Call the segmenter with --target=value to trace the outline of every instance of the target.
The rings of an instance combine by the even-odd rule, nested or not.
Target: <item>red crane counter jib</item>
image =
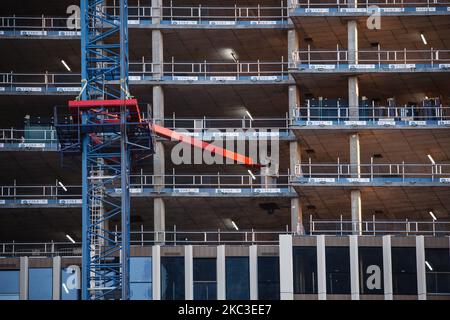
[[[72,114],[78,116],[81,110],[101,108],[108,110],[105,114],[108,118],[107,122],[116,123],[120,121],[119,117],[121,107],[125,106],[129,111],[127,122],[134,123],[143,123],[137,99],[129,99],[127,100],[96,100],[74,101],[69,101],[69,108]],[[254,162],[252,158],[228,150],[189,136],[184,135],[164,127],[154,124],[149,124],[150,128],[155,134],[159,136],[188,144],[194,147],[199,148],[232,160],[249,167],[260,167],[260,165]]]

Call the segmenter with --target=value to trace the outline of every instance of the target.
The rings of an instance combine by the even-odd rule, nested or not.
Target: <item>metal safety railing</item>
[[[419,105],[391,106],[369,105],[371,106],[359,106],[358,109],[359,114],[357,119],[361,121],[371,121],[373,122],[381,120],[406,121],[425,121],[429,120],[436,121],[443,121],[450,120],[450,107],[441,105],[428,107]],[[302,121],[334,121],[341,122],[351,120],[355,120],[354,118],[350,119],[349,106],[346,105],[315,107],[308,106],[298,107],[295,110],[294,119]]]
[[[0,30],[11,31],[19,35],[21,31],[25,31],[21,35],[44,35],[45,32],[50,31],[66,31],[73,32],[73,35],[76,35],[77,30],[72,27],[68,25],[69,17],[47,17],[43,15],[39,17],[38,16],[32,17],[18,16],[14,15],[10,16],[0,17]],[[79,19],[72,18],[74,20],[70,22],[76,25],[80,23]],[[32,33],[38,30],[38,33]]]
[[[196,62],[178,62],[172,57],[171,61],[162,63],[163,76],[168,76],[173,78],[178,77],[195,77],[204,79],[213,78],[210,80],[239,80],[245,77],[255,77],[256,80],[266,77],[288,76],[288,63],[284,61],[284,57],[281,57],[280,61],[259,61],[261,60],[246,62],[237,61],[233,62],[212,62],[208,61]],[[141,79],[152,77],[161,69],[161,65],[147,60],[143,57],[140,62],[130,62],[130,75],[134,77],[141,77]]]
[[[50,86],[53,87],[57,86],[64,87],[81,87],[81,78],[80,74],[72,73],[47,73],[49,72],[41,73],[18,73],[10,72],[8,73],[0,73],[0,85],[6,86],[10,86],[12,89],[15,85],[26,86],[38,86],[44,89],[48,89]]]
[[[0,143],[44,143],[57,144],[58,142],[56,131],[55,129],[19,129],[11,128],[9,129],[0,129]]]
[[[278,188],[289,188],[289,174],[279,175],[276,176],[272,184],[270,184],[263,182],[265,176],[259,175],[248,175],[226,174],[206,175],[170,174],[162,176],[154,175],[146,175],[142,173],[141,175],[130,175],[130,182],[133,188],[139,188],[160,187],[172,189],[187,189],[191,188],[206,189],[212,188],[215,189],[235,189],[244,188],[253,191],[257,189]]]
[[[185,245],[220,245],[224,244],[233,245],[250,245],[254,244],[265,245],[278,245],[279,241],[279,236],[283,234],[290,234],[287,225],[285,231],[244,230],[240,231],[217,230],[209,231],[178,231],[175,225],[173,230],[158,232],[144,230],[144,226],[141,225],[138,231],[131,231],[130,238],[130,244],[133,246],[150,246],[156,244],[162,244],[170,246]],[[7,257],[34,256],[81,256],[81,242],[56,242],[52,241],[46,242],[32,242],[28,243],[11,241],[13,242],[8,242],[0,243],[0,256]],[[120,234],[113,231],[117,236]]]
[[[293,52],[293,61],[290,65],[291,68],[296,68],[300,65],[307,65],[309,66],[319,64],[325,65],[330,64],[338,67],[341,65],[355,65],[353,57],[357,56],[357,65],[375,66],[379,68],[386,65],[391,65],[392,68],[403,66],[423,65],[435,67],[450,64],[450,50],[445,50],[431,48],[427,50],[416,50],[412,49],[394,50],[381,50],[380,48],[372,50],[364,50],[352,51],[341,49],[338,46],[336,50],[321,50],[311,49],[309,45],[307,49]],[[450,65],[446,67],[450,68]]]
[[[292,119],[286,114],[285,118],[257,118],[255,117],[251,118],[247,116],[240,118],[212,118],[208,117],[198,118],[178,118],[174,113],[172,118],[164,118],[164,126],[173,130],[181,129],[190,130],[205,130],[209,129],[226,130],[240,130],[238,129],[246,130],[253,129],[257,130],[262,129],[275,129],[281,131],[288,131]],[[161,121],[161,119],[154,118],[153,121]]]
[[[250,192],[265,192],[273,191],[281,192],[281,189],[289,188],[289,174],[277,175],[273,183],[267,183],[263,181],[263,176],[259,175],[237,175],[227,174],[205,175],[171,174],[163,175],[147,175],[142,173],[130,175],[130,183],[131,193],[143,193],[145,189],[152,190],[158,189],[172,191],[176,191],[188,193],[210,189],[221,190],[225,193],[235,191],[238,189],[244,189]],[[69,185],[61,184],[57,180],[54,185],[19,185],[15,182],[11,185],[6,185],[0,186],[0,199],[9,199],[13,200],[30,199],[61,199],[59,198],[81,199],[82,191],[81,185]],[[110,191],[120,193],[120,185],[117,189]]]
[[[430,221],[416,221],[407,219],[403,220],[377,220],[373,215],[371,220],[354,221],[344,219],[341,214],[339,220],[315,220],[310,214],[309,225],[307,227],[310,235],[326,234],[333,235],[347,235],[352,234],[355,225],[358,225],[362,235],[372,236],[383,235],[389,235],[412,236],[420,235],[437,236],[446,236],[450,235],[450,221],[438,221],[434,220]]]
[[[208,62],[206,61],[197,63],[185,62],[167,62],[163,64],[163,77],[168,77],[172,80],[209,80],[213,81],[230,80],[275,80],[288,76],[288,64],[282,60],[278,62],[257,61],[253,62]],[[61,87],[61,91],[64,91],[64,87],[71,88],[80,88],[81,78],[80,74],[74,73],[18,73],[11,72],[7,73],[0,73],[0,84],[6,88],[10,87],[12,91],[16,85],[33,87],[38,86],[43,89],[47,89],[57,87]],[[130,62],[130,81],[149,80],[154,79],[160,66],[151,62],[147,62],[143,58],[141,62]]]
[[[315,179],[319,182],[324,178],[331,178],[338,182],[342,179],[343,180],[358,178],[359,179],[368,179],[367,182],[371,182],[379,180],[387,180],[392,179],[400,181],[406,181],[410,180],[438,182],[450,182],[450,164],[408,164],[403,162],[394,164],[382,164],[374,163],[374,159],[371,157],[371,163],[357,165],[342,163],[339,162],[335,164],[312,164],[310,159],[308,164],[297,164],[295,167],[295,177],[299,177],[309,179]]]
[[[372,6],[375,6],[383,8],[395,8],[416,7],[420,8],[425,7],[429,8],[432,7],[442,7],[450,5],[450,1],[446,0],[388,0],[381,1],[379,0],[365,0],[361,1],[357,1],[353,8],[368,8]],[[349,1],[345,0],[337,0],[333,2],[329,1],[311,0],[298,0],[293,2],[294,4],[294,8],[333,8],[344,9],[349,8]]]
[[[146,20],[156,18],[163,20],[174,21],[180,20],[195,21],[200,23],[204,21],[233,21],[237,22],[277,20],[278,21],[287,21],[288,15],[286,1],[280,1],[280,6],[270,5],[262,5],[258,4],[249,6],[227,5],[214,6],[212,5],[175,5],[172,0],[166,4],[161,8],[156,8],[151,6],[151,0],[146,1],[142,0],[138,0],[136,4],[130,5],[129,10],[129,20]],[[117,4],[117,1],[113,1],[112,5],[105,7],[108,13],[118,17],[120,8]]]

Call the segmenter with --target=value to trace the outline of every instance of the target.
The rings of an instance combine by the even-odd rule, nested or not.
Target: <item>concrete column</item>
[[[157,79],[161,79],[163,75],[163,36],[161,30],[152,30],[152,57],[154,76]],[[155,153],[153,157],[154,172],[155,178],[154,180],[155,190],[159,191],[164,188],[165,162],[165,152],[163,142],[155,142]],[[154,198],[154,231],[157,232],[155,239],[156,243],[164,243],[165,240],[162,233],[165,231],[165,209],[164,200],[161,198]],[[164,113],[164,92],[162,86],[153,86],[153,116],[155,124],[163,125]],[[160,7],[162,4],[161,0],[152,0],[152,7]]]
[[[194,300],[193,277],[193,249],[192,245],[189,245],[185,246],[185,254],[184,258],[185,264],[185,300]]]
[[[427,300],[426,274],[425,257],[425,249],[424,236],[416,236],[416,250],[417,272],[417,277],[418,299],[420,300]]]
[[[220,244],[217,248],[217,300],[226,300],[226,274],[225,253],[225,246]]]
[[[29,274],[29,258],[27,257],[20,257],[20,265],[19,280],[20,296],[20,300],[28,300],[28,294]]]
[[[349,116],[350,120],[359,120],[359,85],[357,76],[350,76],[348,79],[348,90]],[[358,64],[358,35],[357,20],[351,20],[347,22],[348,34],[348,64]],[[356,1],[351,1],[351,4],[349,1],[349,6],[356,7]]]
[[[300,198],[292,198],[291,201],[291,231],[296,233],[302,235],[304,234],[304,230],[302,212],[302,208]],[[297,165],[301,164],[301,146],[298,141],[290,142],[290,172],[291,176],[296,175],[296,169],[295,169]]]
[[[292,236],[290,235],[279,235],[279,254],[280,276],[280,300],[294,300],[293,279],[293,259]]]
[[[358,235],[351,235],[349,240],[350,244],[350,265],[351,287],[351,300],[360,300],[359,276],[359,266],[358,239]]]
[[[352,233],[355,235],[362,235],[362,216],[361,195],[361,191],[359,190],[352,190],[351,193],[351,203],[352,225]]]
[[[302,208],[302,204],[301,203],[300,198],[295,198],[291,199],[291,231],[294,232],[299,235],[304,235],[305,233],[303,222]]]
[[[358,133],[352,133],[349,138],[350,152],[350,172],[352,178],[361,178],[361,171],[360,164],[361,166],[360,155],[360,142]],[[362,235],[362,215],[361,198],[361,194],[360,190],[351,190],[351,204],[352,226],[353,234],[358,235]]]
[[[358,31],[357,20],[351,20],[347,22],[348,40],[348,59],[350,64],[357,64],[358,62]]]
[[[258,262],[257,245],[251,245],[249,248],[249,258],[250,280],[250,300],[258,300]]]
[[[53,280],[52,278],[53,284],[53,300],[61,300],[61,257],[58,256],[53,258],[53,268],[52,272]]]
[[[391,244],[391,235],[386,235],[382,237],[383,247],[383,266],[384,288],[384,292],[385,300],[393,300],[393,292],[392,271],[392,267]]]
[[[153,300],[161,300],[161,263],[160,246],[156,245],[152,247],[152,286]]]
[[[356,121],[360,120],[359,117],[359,81],[357,76],[349,76],[348,79],[348,90],[349,116],[349,120]]]
[[[162,12],[163,0],[152,0],[152,22],[153,24],[157,24],[161,23],[162,17]]]
[[[360,178],[361,173],[361,169],[360,167],[361,163],[360,156],[360,137],[358,133],[353,133],[349,136],[350,154],[350,165],[351,163],[350,171],[352,178]]]
[[[326,265],[325,242],[325,235],[318,235],[316,239],[317,239],[317,270],[318,300],[327,300],[326,275]]]

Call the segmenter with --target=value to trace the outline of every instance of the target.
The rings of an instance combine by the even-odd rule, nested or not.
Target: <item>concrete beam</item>
[[[249,257],[250,279],[250,300],[258,300],[258,262],[257,245],[251,245],[249,248]]]
[[[425,249],[424,236],[416,236],[416,252],[417,274],[417,280],[418,296],[418,300],[427,300],[426,274],[425,257]]]
[[[393,292],[392,271],[392,267],[391,244],[391,235],[386,235],[382,237],[383,247],[383,266],[384,288],[384,292],[385,300],[393,300]]]

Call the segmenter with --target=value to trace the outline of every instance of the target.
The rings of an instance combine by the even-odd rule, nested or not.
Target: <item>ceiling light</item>
[[[426,266],[427,266],[430,271],[433,271],[433,269],[429,263],[427,262],[429,261],[425,261]]]
[[[232,224],[234,228],[238,231],[239,231],[239,229],[235,222],[233,221],[231,221]]]
[[[231,50],[230,54],[234,61],[237,62],[238,62],[238,60],[235,53]]]
[[[433,212],[431,210],[429,213],[435,222],[437,219]]]
[[[253,174],[251,170],[248,170],[248,172],[254,181],[255,179],[256,181],[256,178],[254,174]]]
[[[433,158],[429,153],[428,155],[427,155],[432,164],[435,165],[436,164]]]
[[[246,111],[246,113],[252,121],[254,120],[252,116],[249,111]]]
[[[64,60],[61,60],[61,62],[68,71],[71,72],[71,69],[68,65]]]
[[[71,242],[75,244],[76,242],[75,241],[70,235],[66,234],[66,238],[70,240]]]
[[[424,35],[425,34],[422,34],[420,35],[422,40],[425,45],[427,45],[428,44],[426,39]]]
[[[67,192],[67,188],[61,183],[63,182],[58,181],[58,184],[62,187],[65,192]]]
[[[65,294],[69,294],[69,291],[65,283],[62,284],[64,291],[67,293]]]

